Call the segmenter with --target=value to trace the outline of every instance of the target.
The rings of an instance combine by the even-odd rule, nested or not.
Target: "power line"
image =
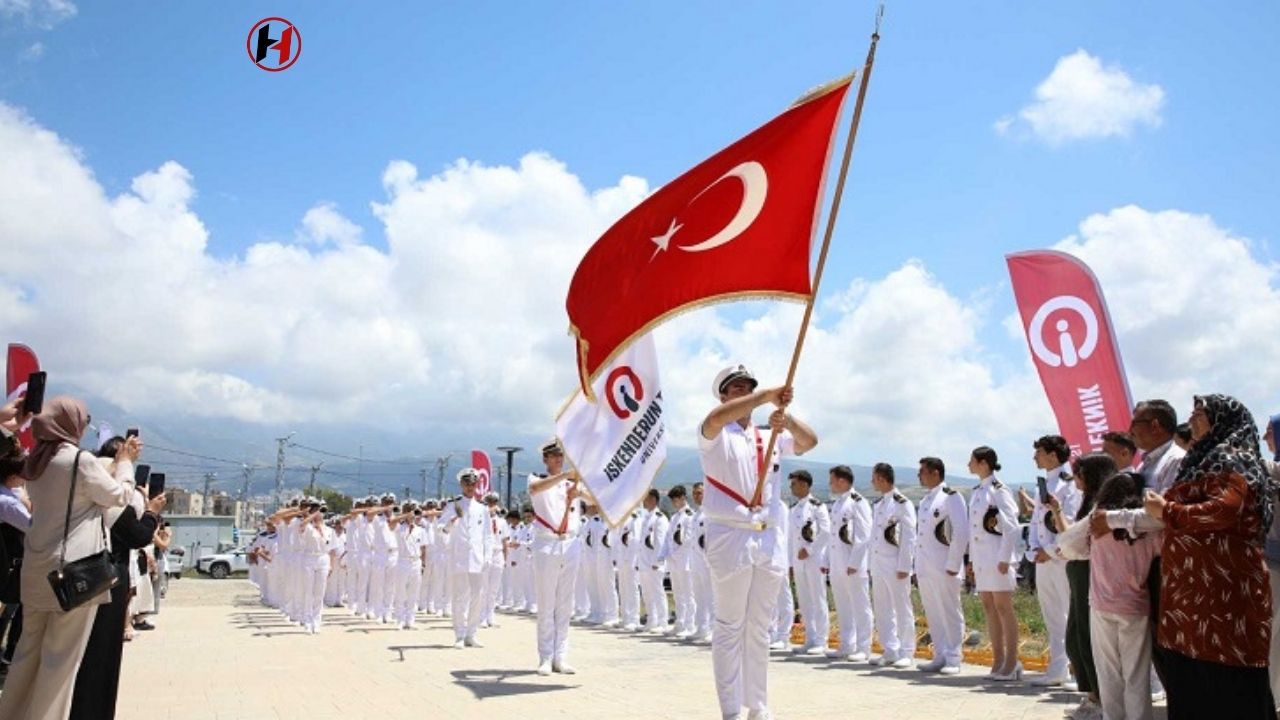
[[[349,460],[358,463],[370,463],[400,465],[407,465],[420,466],[423,461],[384,460],[365,458],[327,451],[305,445],[298,443],[290,443],[290,447],[296,447],[305,450],[323,455]]]

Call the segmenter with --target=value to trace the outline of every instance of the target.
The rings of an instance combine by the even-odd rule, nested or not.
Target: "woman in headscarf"
[[[119,450],[114,478],[91,452],[80,452],[78,445],[91,419],[83,403],[73,398],[59,396],[47,402],[42,413],[34,418],[32,425],[36,446],[26,462],[23,475],[29,479],[27,487],[35,512],[28,532],[20,588],[24,605],[24,628],[3,693],[0,697],[0,720],[66,720],[70,711],[74,680],[84,653],[98,605],[108,601],[109,592],[70,611],[62,611],[47,580],[48,573],[57,570],[61,560],[73,561],[105,550],[103,509],[125,506],[134,492],[133,465],[142,448],[137,438],[130,438]],[[72,493],[73,468],[76,472],[76,485]],[[70,497],[70,523],[65,522]]]
[[[1195,443],[1181,463],[1176,480],[1163,497],[1148,490],[1145,502],[1147,513],[1164,522],[1162,577],[1157,636],[1158,652],[1164,659],[1169,720],[1213,718],[1276,718],[1267,670],[1271,629],[1271,589],[1262,547],[1272,519],[1273,501],[1270,481],[1260,455],[1257,429],[1251,415],[1236,399],[1222,395],[1196,396],[1190,420]]]
[[[110,535],[112,560],[115,565],[118,583],[110,592],[110,602],[97,607],[96,616],[80,668],[75,678],[70,719],[109,720],[115,717],[129,593],[129,565],[132,552],[151,543],[158,526],[166,500],[164,493],[146,500],[146,486],[136,489],[128,505],[107,510],[105,516]],[[116,436],[103,445],[98,454],[105,467],[114,469],[120,446],[126,442],[125,438]]]

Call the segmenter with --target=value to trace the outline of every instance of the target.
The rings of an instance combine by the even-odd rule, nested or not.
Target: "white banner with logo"
[[[665,401],[661,389],[655,348],[651,335],[645,335],[617,357],[598,376],[591,388],[598,402],[592,403],[579,390],[556,420],[556,431],[565,449],[566,459],[581,475],[587,489],[600,505],[601,514],[612,528],[622,522],[643,497],[666,458]]]

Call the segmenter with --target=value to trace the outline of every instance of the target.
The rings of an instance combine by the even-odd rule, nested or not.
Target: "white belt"
[[[767,520],[750,521],[746,520],[707,516],[707,522],[727,527],[738,529],[754,531],[762,531],[768,529],[770,526]]]

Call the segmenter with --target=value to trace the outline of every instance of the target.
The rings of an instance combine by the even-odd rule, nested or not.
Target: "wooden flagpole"
[[[874,30],[860,83],[831,208],[828,217],[810,296],[806,303],[803,317],[784,386],[792,387],[822,277],[835,224],[838,214],[868,85],[872,70],[884,8],[882,4],[878,10]],[[751,508],[760,506],[767,473],[771,466],[767,460],[760,467],[757,485],[751,501]],[[772,429],[765,458],[771,458],[778,438],[778,429]]]

